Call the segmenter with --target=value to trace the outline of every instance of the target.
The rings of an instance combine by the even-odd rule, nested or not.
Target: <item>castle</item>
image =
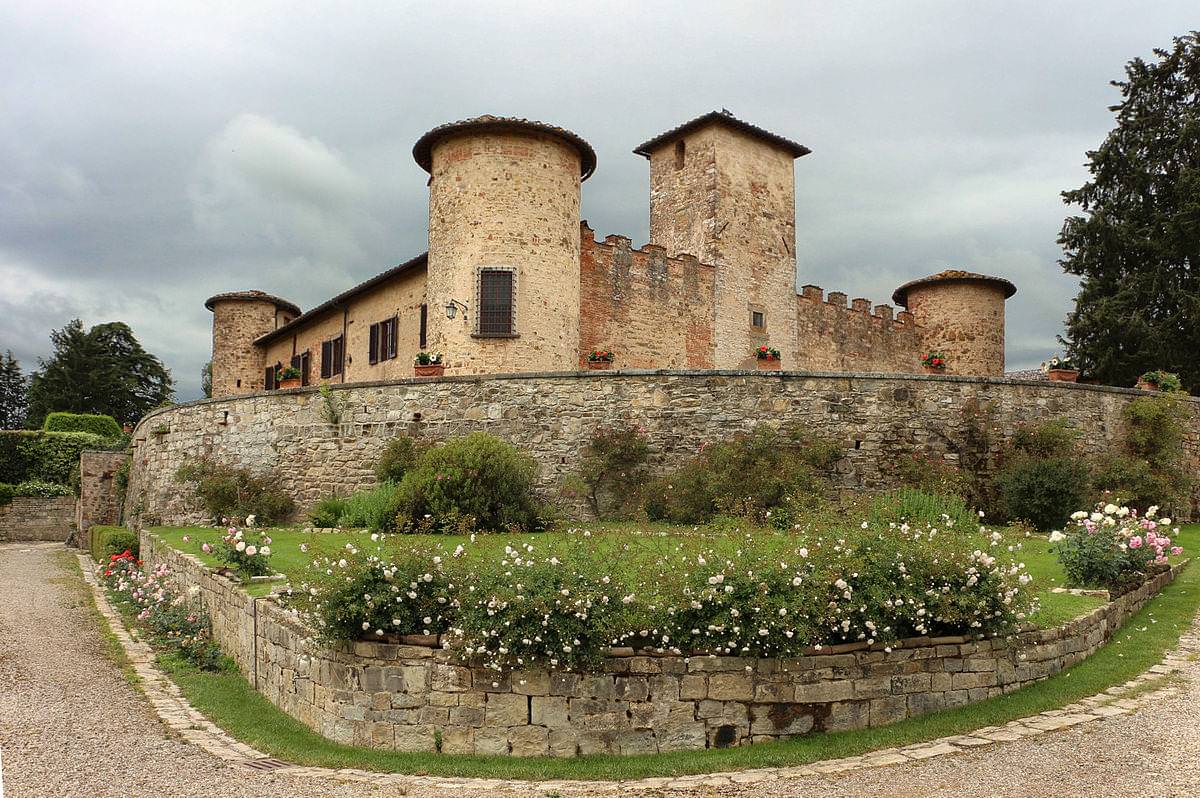
[[[832,292],[808,284],[796,290],[794,162],[810,149],[720,111],[700,116],[635,148],[650,164],[650,243],[635,250],[628,238],[611,234],[599,242],[580,216],[581,185],[597,168],[593,147],[571,131],[536,121],[485,116],[438,126],[418,139],[412,155],[429,174],[429,250],[308,310],[260,291],[221,293],[206,300],[213,315],[212,393],[218,397],[275,389],[283,368],[299,368],[302,384],[388,380],[412,376],[417,351],[442,351],[447,375],[571,371],[583,369],[592,350],[611,350],[617,369],[754,369],[756,348],[767,344],[781,352],[776,369],[916,373],[930,350],[945,355],[946,373],[997,376],[1004,370],[1004,303],[1017,289],[1003,279],[953,269],[908,282],[892,295],[905,311]]]

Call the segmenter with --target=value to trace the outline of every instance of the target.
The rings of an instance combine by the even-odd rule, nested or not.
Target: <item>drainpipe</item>
[[[342,334],[343,345],[341,371],[341,383],[345,384],[346,378],[347,359],[348,345],[348,305],[343,305],[343,336]]]

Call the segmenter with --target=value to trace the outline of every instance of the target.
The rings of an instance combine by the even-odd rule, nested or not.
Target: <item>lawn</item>
[[[298,764],[438,775],[533,779],[625,779],[772,766],[794,766],[967,732],[1056,708],[1125,682],[1157,663],[1191,624],[1200,606],[1200,569],[1192,565],[1129,621],[1110,643],[1083,662],[1047,680],[1005,696],[880,727],[851,732],[822,734],[747,747],[639,756],[593,756],[568,759],[532,759],[404,753],[356,748],[332,743],[275,708],[235,671],[201,672],[169,657],[161,660],[192,704],[231,734],[269,754]],[[1022,556],[1037,580],[1062,579],[1043,539],[1026,538]],[[286,552],[310,537],[296,531],[276,533],[282,566],[302,565],[303,558]],[[217,534],[210,530],[163,530],[164,535],[188,550],[181,537],[188,533],[194,546],[200,534]],[[360,536],[316,535],[315,545],[334,548]],[[1188,526],[1179,540],[1190,551],[1200,544],[1200,526]],[[1053,612],[1069,612],[1072,596],[1051,596]],[[538,539],[555,546],[554,538],[543,534]],[[455,546],[459,541],[446,539],[444,545]],[[1086,609],[1094,599],[1077,605]]]
[[[447,556],[462,544],[468,557],[486,557],[503,550],[505,546],[520,547],[528,543],[547,555],[568,552],[586,535],[592,542],[612,549],[614,568],[636,568],[636,564],[651,555],[687,550],[690,545],[714,545],[732,552],[747,539],[741,531],[713,531],[703,527],[674,527],[662,524],[604,522],[576,525],[563,530],[521,535],[478,535],[474,542],[464,535],[395,535],[390,544],[439,549]],[[1064,586],[1065,576],[1045,537],[1019,535],[1007,530],[1003,546],[1020,545],[1014,556],[1025,563],[1039,593],[1040,609],[1030,620],[1045,627],[1058,625],[1103,603],[1100,598],[1049,592],[1052,588]],[[267,530],[272,539],[271,563],[276,570],[290,577],[298,576],[316,554],[331,555],[349,543],[361,548],[377,545],[363,532],[308,533],[294,527]],[[212,568],[221,565],[215,555],[202,553],[201,544],[218,545],[224,530],[199,527],[163,528],[152,530],[177,549],[197,555]],[[757,528],[753,532],[756,543],[793,542],[792,536],[772,529]],[[259,583],[248,585],[248,593],[263,596],[279,584]],[[978,534],[979,547],[986,549],[989,542],[987,534]]]

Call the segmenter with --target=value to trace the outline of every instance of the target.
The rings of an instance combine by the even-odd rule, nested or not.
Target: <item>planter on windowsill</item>
[[[1079,373],[1076,369],[1048,369],[1046,373],[1049,380],[1076,383]]]
[[[299,388],[302,386],[302,378],[293,378],[291,379],[281,379],[278,384],[278,390],[284,390]]]
[[[608,370],[612,365],[612,360],[589,360],[587,363],[589,370]]]
[[[922,366],[924,374],[935,375],[939,375],[944,374],[944,369],[934,366],[924,365]]]
[[[414,372],[416,377],[439,377],[444,375],[445,365],[440,363],[435,364],[425,364],[427,365],[414,364]]]
[[[1135,387],[1140,390],[1154,392],[1160,392],[1160,387],[1156,384],[1139,379]]]
[[[776,357],[764,357],[756,359],[757,370],[770,371],[781,370],[781,359]]]

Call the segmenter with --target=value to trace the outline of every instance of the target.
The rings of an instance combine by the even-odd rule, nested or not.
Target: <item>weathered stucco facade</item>
[[[846,489],[894,485],[894,464],[903,456],[920,451],[957,464],[982,433],[999,449],[1020,425],[1060,416],[1085,433],[1079,441],[1089,455],[1120,448],[1124,433],[1123,409],[1140,391],[1063,383],[910,375],[682,371],[678,372],[599,372],[465,377],[340,386],[334,392],[348,403],[344,423],[334,428],[321,418],[322,399],[313,389],[202,401],[151,412],[136,428],[126,514],[172,525],[204,520],[199,508],[181,490],[173,475],[188,458],[207,457],[231,465],[275,473],[303,511],[332,492],[344,496],[374,483],[374,465],[389,439],[399,433],[439,440],[485,429],[530,453],[540,465],[540,489],[549,499],[571,504],[561,491],[564,476],[574,473],[593,430],[630,421],[642,427],[652,444],[652,461],[661,468],[677,465],[704,444],[764,424],[796,424],[842,443],[846,451],[836,477]],[[1187,399],[1191,414],[1184,451],[1193,471],[1200,467],[1200,402]]]
[[[196,557],[173,550],[149,532],[142,532],[141,553],[149,567],[168,566],[182,589],[196,587],[212,621],[215,640],[259,692],[288,714],[336,742],[384,749],[462,754],[568,757],[591,754],[638,754],[737,746],[814,733],[875,727],[1012,692],[1080,662],[1109,640],[1135,611],[1173,579],[1179,567],[1156,576],[1142,586],[1060,627],[986,639],[968,637],[912,638],[889,645],[845,644],[789,659],[650,655],[630,649],[614,649],[597,671],[579,672],[538,669],[496,672],[461,661],[449,650],[410,640],[397,643],[363,642],[330,651],[313,644],[311,631],[271,599],[253,599],[226,577],[210,572]]]
[[[796,291],[795,159],[810,153],[807,147],[742,121],[723,111],[700,116],[639,146],[634,152],[648,158],[650,170],[650,242],[638,250],[622,235],[598,241],[579,217],[581,184],[597,166],[595,152],[581,137],[563,128],[526,120],[486,116],[435,127],[416,143],[413,157],[429,174],[429,250],[303,313],[289,303],[256,291],[213,296],[213,396],[246,394],[273,387],[275,370],[308,364],[305,384],[359,382],[408,376],[417,351],[442,352],[447,373],[460,375],[529,372],[583,368],[593,349],[613,351],[617,368],[755,368],[758,346],[778,348],[781,368],[919,372],[921,357],[931,349],[946,353],[951,373],[999,376],[1004,368],[1004,299],[1013,292],[986,291],[988,277],[955,271],[905,285],[913,314],[858,298],[848,308],[844,292]],[[396,317],[387,359],[372,363],[369,330]]]

